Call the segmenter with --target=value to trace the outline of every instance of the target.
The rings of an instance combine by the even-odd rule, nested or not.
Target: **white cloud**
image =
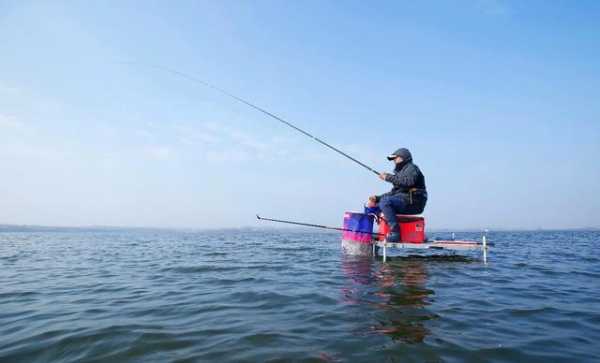
[[[251,155],[233,150],[221,150],[219,151],[212,150],[204,152],[204,156],[205,160],[211,162],[215,162],[220,163],[236,161],[239,162],[246,161],[250,160]]]
[[[263,158],[273,152],[273,144],[257,138],[255,136],[235,128],[214,122],[205,122],[192,125],[180,125],[176,126],[177,138],[179,142],[185,146],[198,147],[208,161],[238,161],[247,160],[255,158]]]
[[[155,160],[161,161],[165,161],[171,158],[173,153],[172,149],[166,146],[150,146],[152,147],[147,147],[145,150],[146,155],[152,159]]]
[[[136,133],[152,145],[144,148],[146,154],[154,160],[167,160],[173,157],[176,150],[178,154],[192,154],[197,158],[210,162],[240,162],[256,160],[271,161],[291,160],[300,161],[337,160],[335,153],[325,150],[321,146],[315,145],[313,141],[292,135],[281,136],[268,133],[257,135],[241,128],[236,128],[225,123],[211,122],[179,122],[159,130],[153,129],[147,132],[141,130]],[[376,159],[374,155],[365,151],[365,145],[339,145],[343,149],[367,162]],[[151,146],[159,143],[159,138],[163,146]]]
[[[178,134],[178,140],[182,143],[186,145],[218,144],[225,141],[225,140],[217,135],[212,131],[203,130],[202,128],[186,126],[179,125],[175,127]]]
[[[145,129],[137,129],[136,131],[135,129],[135,134],[141,138],[147,140],[154,140],[155,138],[154,134],[150,131]]]
[[[10,159],[19,158],[33,159],[34,160],[52,162],[61,162],[67,159],[67,153],[61,150],[41,145],[16,144],[0,144],[0,156],[4,156]]]
[[[25,126],[25,124],[17,119],[16,117],[7,115],[0,114],[0,128],[19,129],[23,129]]]
[[[20,91],[18,88],[2,83],[0,83],[0,95],[16,95],[20,93]]]

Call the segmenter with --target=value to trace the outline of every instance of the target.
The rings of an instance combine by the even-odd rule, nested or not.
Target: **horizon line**
[[[175,231],[204,231],[258,229],[274,230],[274,229],[297,230],[316,230],[315,228],[303,227],[289,227],[283,226],[279,227],[271,226],[253,226],[247,225],[236,227],[190,227],[130,226],[98,225],[79,225],[81,226],[28,224],[4,224],[0,223],[0,233],[10,229],[49,230],[110,230],[140,230]],[[560,231],[600,231],[600,227],[586,226],[584,227],[552,228],[537,227],[539,228],[511,227],[489,227],[485,228],[473,227],[451,228],[447,227],[433,228],[429,229],[428,232],[511,232]]]

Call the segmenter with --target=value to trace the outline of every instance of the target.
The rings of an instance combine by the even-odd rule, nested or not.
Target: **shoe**
[[[400,242],[400,235],[399,226],[396,224],[392,224],[394,225],[390,225],[390,229],[386,239],[387,242]]]
[[[386,240],[388,242],[399,242],[400,240],[400,233],[398,232],[391,232],[387,235]]]

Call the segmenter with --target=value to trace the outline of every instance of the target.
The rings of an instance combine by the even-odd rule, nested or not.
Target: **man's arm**
[[[404,170],[400,173],[392,174],[386,174],[385,181],[389,182],[397,186],[408,188],[413,187],[416,183],[418,176],[417,170],[414,166],[410,165],[407,169],[409,170]]]

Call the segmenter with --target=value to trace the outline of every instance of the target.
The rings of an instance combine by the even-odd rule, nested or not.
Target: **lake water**
[[[342,255],[339,234],[288,230],[228,230],[204,232],[166,231],[95,231],[76,230],[52,232],[0,232],[0,362],[467,362],[600,362],[600,232],[490,232],[489,237],[495,244],[486,267],[479,254],[470,252],[453,255],[442,252],[392,258],[385,265],[379,260]],[[459,233],[456,238],[480,238],[479,234]]]

